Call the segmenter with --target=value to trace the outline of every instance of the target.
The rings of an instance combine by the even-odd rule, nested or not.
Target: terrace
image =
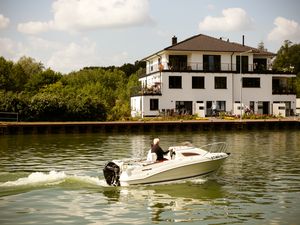
[[[239,73],[240,71],[240,64],[220,63],[211,64],[207,63],[197,62],[183,62],[181,63],[172,64],[170,63],[164,63],[152,65],[150,65],[149,69],[149,73],[162,72],[222,72]],[[274,71],[272,68],[271,64],[265,65],[255,63],[253,64],[243,64],[242,67],[242,72],[244,73],[277,74],[287,74],[287,72]]]

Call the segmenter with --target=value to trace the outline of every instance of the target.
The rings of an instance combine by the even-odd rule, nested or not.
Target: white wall
[[[296,101],[296,114],[299,115],[300,115],[300,98],[297,98]]]
[[[161,105],[166,108],[173,109],[175,108],[175,101],[192,101],[194,102],[199,101],[226,101],[226,111],[230,111],[232,108],[232,97],[231,91],[232,89],[231,74],[227,73],[193,73],[179,73],[165,72],[162,76],[162,90],[163,96]],[[169,76],[182,76],[182,89],[169,89]],[[205,76],[205,89],[192,89],[192,76]],[[227,89],[214,89],[214,77],[216,76],[227,77]]]

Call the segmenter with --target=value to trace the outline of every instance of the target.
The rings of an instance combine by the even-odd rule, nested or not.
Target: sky
[[[282,45],[284,40],[289,40],[296,44],[300,43],[300,0],[253,0],[249,1],[243,0],[0,0],[0,55],[9,60],[17,61],[22,56],[33,57],[37,62],[42,62],[45,67],[64,73],[78,70],[86,66],[120,66],[126,63],[132,63],[167,47],[171,45],[171,39],[174,35],[181,41],[198,34],[203,34],[218,38],[222,37],[231,41],[241,43],[243,34],[245,37],[245,44],[252,47],[257,47],[259,42],[263,42],[265,48],[269,51],[276,53]]]

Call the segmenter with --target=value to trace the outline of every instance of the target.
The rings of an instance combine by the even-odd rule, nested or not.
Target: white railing
[[[227,143],[223,142],[217,142],[213,143],[201,146],[200,148],[210,153],[223,153],[221,152],[226,153],[228,148],[228,147]]]
[[[203,63],[197,62],[187,62],[189,63],[185,63],[176,65],[169,65],[166,63],[150,65],[147,69],[147,74],[160,71],[193,71],[222,72],[238,72],[239,68],[236,64],[226,63],[222,63],[218,65],[210,66]],[[248,70],[243,72],[252,72],[256,70],[254,64],[249,64],[248,66]]]

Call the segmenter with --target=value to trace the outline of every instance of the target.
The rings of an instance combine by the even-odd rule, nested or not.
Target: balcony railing
[[[275,95],[295,95],[296,93],[296,89],[293,87],[282,87],[280,88],[273,88],[272,90],[272,94]]]
[[[131,92],[131,96],[144,95],[161,95],[161,89],[160,85],[150,85],[152,86],[144,87],[136,87],[132,88]]]
[[[164,71],[185,72],[191,72],[195,71],[200,72],[234,72],[238,73],[240,72],[239,65],[227,63],[215,64],[209,64],[194,62],[190,62],[186,63],[184,62],[174,65],[169,65],[166,63],[152,65],[148,68],[147,73],[152,73],[160,71]],[[250,73],[254,72],[259,73],[268,73],[272,72],[272,70],[271,65],[267,65],[267,68],[263,67],[256,64],[248,64],[248,66],[243,66],[242,68],[242,72],[245,73]]]

